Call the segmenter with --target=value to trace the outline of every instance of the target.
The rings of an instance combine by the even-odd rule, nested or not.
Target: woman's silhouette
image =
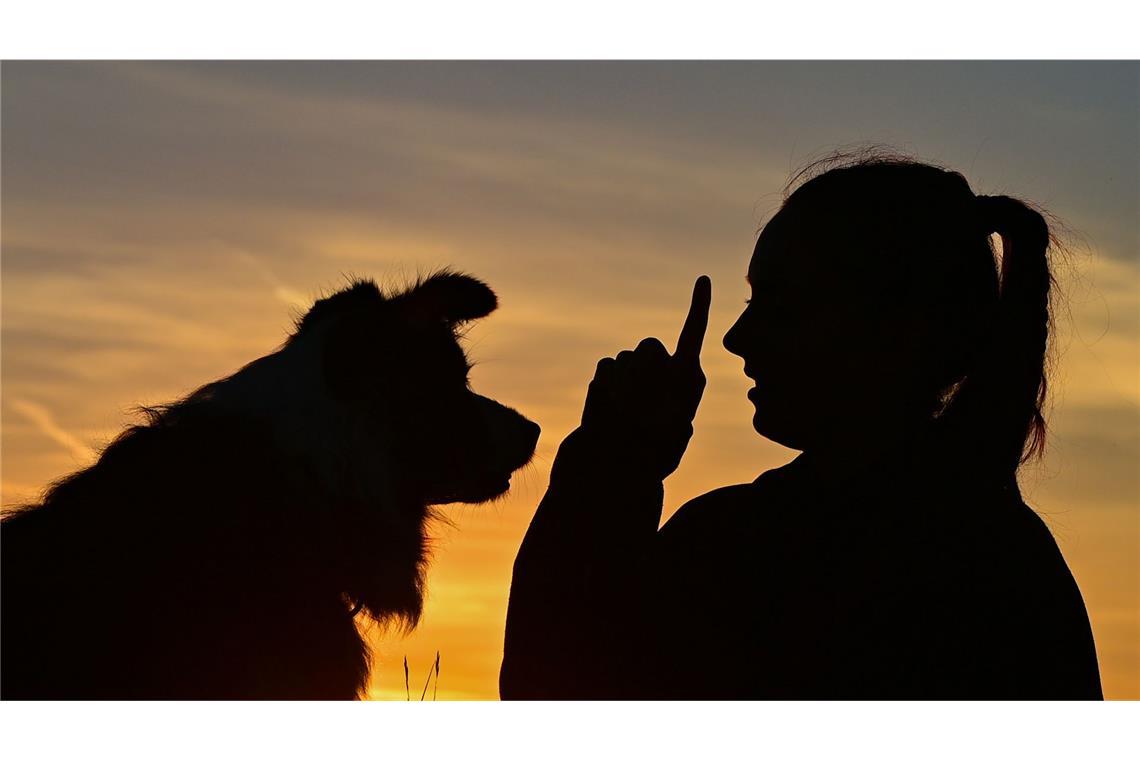
[[[664,478],[676,468],[687,444],[704,383],[698,360],[710,299],[710,281],[698,279],[688,320],[672,357],[655,338],[599,363],[580,426],[562,443],[548,487],[515,562],[501,679],[503,698],[1101,698],[1094,642],[1081,595],[1049,531],[1020,495],[1015,474],[1044,444],[1045,359],[1049,324],[1049,229],[1042,216],[1016,199],[975,195],[962,175],[909,160],[874,157],[841,160],[806,173],[758,239],[748,272],[753,298],[723,341],[755,382],[753,427],[762,435],[803,452],[792,464],[692,500],[659,530]],[[1002,239],[1000,268],[989,238],[995,233]]]

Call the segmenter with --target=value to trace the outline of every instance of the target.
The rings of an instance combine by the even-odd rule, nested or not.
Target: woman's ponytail
[[[1050,322],[1049,294],[1052,283],[1048,255],[1051,240],[1049,227],[1042,215],[1019,200],[1003,196],[976,196],[979,223],[984,234],[998,234],[1002,244],[999,303],[994,328],[987,347],[959,389],[948,415],[968,433],[962,442],[1005,477],[1015,473],[1019,465],[1042,453],[1045,441],[1045,422],[1042,409],[1046,398],[1046,359]]]

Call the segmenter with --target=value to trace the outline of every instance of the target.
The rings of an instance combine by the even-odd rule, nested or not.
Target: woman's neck
[[[847,481],[869,471],[881,469],[885,464],[897,461],[900,455],[912,451],[927,434],[930,424],[928,420],[917,420],[911,415],[880,413],[872,417],[860,419],[848,418],[834,428],[830,434],[822,437],[819,443],[805,450],[797,462],[834,481]]]

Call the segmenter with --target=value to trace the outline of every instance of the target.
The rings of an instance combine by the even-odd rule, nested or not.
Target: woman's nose
[[[722,343],[729,352],[742,357],[741,334],[743,331],[744,314],[742,314],[725,334]]]

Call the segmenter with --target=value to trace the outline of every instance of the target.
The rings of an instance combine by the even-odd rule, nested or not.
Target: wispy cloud
[[[252,268],[271,289],[272,294],[280,301],[288,305],[302,309],[308,309],[314,300],[301,291],[289,286],[279,279],[269,267],[262,262],[260,258],[245,250],[236,250],[234,255]]]
[[[85,464],[94,460],[96,456],[95,450],[86,444],[79,438],[60,426],[46,407],[25,399],[13,399],[9,401],[9,406],[32,424],[39,432],[59,445],[79,461]]]

